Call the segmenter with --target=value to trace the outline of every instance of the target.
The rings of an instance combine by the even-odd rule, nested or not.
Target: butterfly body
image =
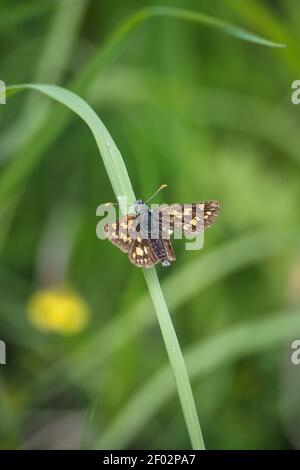
[[[155,256],[160,264],[164,267],[169,266],[173,260],[169,260],[167,250],[166,251],[164,240],[162,240],[160,231],[159,212],[151,211],[148,206],[145,202],[141,200],[137,200],[134,206],[134,208],[138,221],[137,228],[140,234],[142,240],[148,240],[151,248]]]
[[[134,205],[134,214],[129,214],[114,223],[105,225],[105,231],[110,241],[117,246],[124,252],[128,254],[129,260],[138,267],[148,268],[158,263],[164,267],[170,266],[176,259],[170,239],[176,227],[182,228],[184,235],[191,234],[196,236],[202,230],[210,226],[215,219],[219,211],[219,203],[216,201],[208,201],[203,203],[184,205],[177,204],[161,206],[154,210],[150,210],[147,204],[141,200],[137,200]]]

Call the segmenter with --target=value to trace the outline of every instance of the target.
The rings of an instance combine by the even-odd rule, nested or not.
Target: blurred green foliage
[[[124,19],[150,1],[104,2],[81,0],[19,2],[2,0],[0,22],[0,79],[9,84],[27,82],[57,83],[79,92],[99,114],[120,148],[137,195],[145,198],[164,182],[169,188],[157,199],[162,202],[186,202],[218,198],[223,206],[217,224],[207,233],[203,252],[184,251],[184,242],[175,242],[177,263],[167,270],[158,269],[182,347],[186,352],[207,448],[289,448],[297,445],[297,421],[298,397],[289,392],[298,385],[299,370],[289,362],[291,340],[299,338],[300,266],[299,240],[300,156],[298,132],[300,108],[291,104],[291,83],[300,77],[299,5],[296,0],[272,2],[265,0],[163,1],[154,4],[187,8],[230,21],[267,38],[288,44],[286,49],[273,49],[243,42],[212,29],[174,19],[155,17],[140,25],[109,57],[103,54],[98,64],[95,60],[106,41]],[[96,239],[96,206],[114,197],[91,135],[81,121],[46,98],[33,93],[17,96],[0,109],[0,338],[7,343],[7,364],[0,367],[0,448],[72,448],[97,446],[138,448],[188,448],[189,441],[166,363],[166,355],[142,276],[112,244]],[[80,333],[69,335],[40,331],[28,320],[28,300],[36,291],[61,286],[72,288],[88,304],[91,314],[88,324]]]

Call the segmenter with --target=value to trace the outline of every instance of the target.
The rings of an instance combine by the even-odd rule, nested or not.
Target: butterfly
[[[185,204],[162,205],[152,211],[146,203],[167,185],[162,185],[147,202],[141,200],[137,200],[134,205],[134,213],[125,215],[116,222],[107,224],[104,228],[107,237],[111,242],[128,255],[129,260],[136,266],[144,268],[149,268],[159,263],[162,267],[169,267],[176,258],[170,239],[176,229],[181,229],[184,235],[190,235],[197,236],[202,230],[211,226],[219,213],[220,205],[218,201],[212,200],[201,203]]]

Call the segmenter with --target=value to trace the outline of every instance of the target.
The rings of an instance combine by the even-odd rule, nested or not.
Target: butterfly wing
[[[142,239],[138,236],[134,236],[133,232],[136,228],[138,222],[135,215],[126,215],[114,223],[107,224],[104,229],[110,241],[124,252],[128,254],[129,259],[135,266],[147,268],[156,264],[158,260],[150,244],[148,239]]]
[[[210,227],[218,216],[220,209],[220,204],[218,201],[212,200],[204,202],[204,228],[206,229]]]
[[[163,242],[164,246],[167,256],[168,260],[172,262],[176,260],[176,257],[171,243],[170,240],[163,239]]]
[[[135,265],[139,267],[148,268],[158,263],[158,259],[155,253],[150,244],[148,239],[142,239],[138,238],[133,241],[128,254],[129,260]]]
[[[132,215],[126,215],[114,223],[108,224],[104,227],[106,233],[109,240],[115,245],[120,248],[123,252],[128,253],[133,242],[133,240],[130,234],[136,218],[136,216]]]
[[[211,226],[218,214],[220,209],[220,205],[218,201],[211,200],[202,203],[184,204],[185,205],[176,204],[165,206],[160,206],[159,210],[161,237],[168,240],[176,228],[183,231],[184,234],[192,234],[196,235],[200,233],[200,231]]]

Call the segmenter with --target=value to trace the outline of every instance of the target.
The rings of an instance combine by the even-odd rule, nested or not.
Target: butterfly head
[[[136,201],[134,205],[134,208],[136,215],[139,215],[143,213],[148,211],[149,209],[147,205],[144,201],[139,199],[139,200]]]

